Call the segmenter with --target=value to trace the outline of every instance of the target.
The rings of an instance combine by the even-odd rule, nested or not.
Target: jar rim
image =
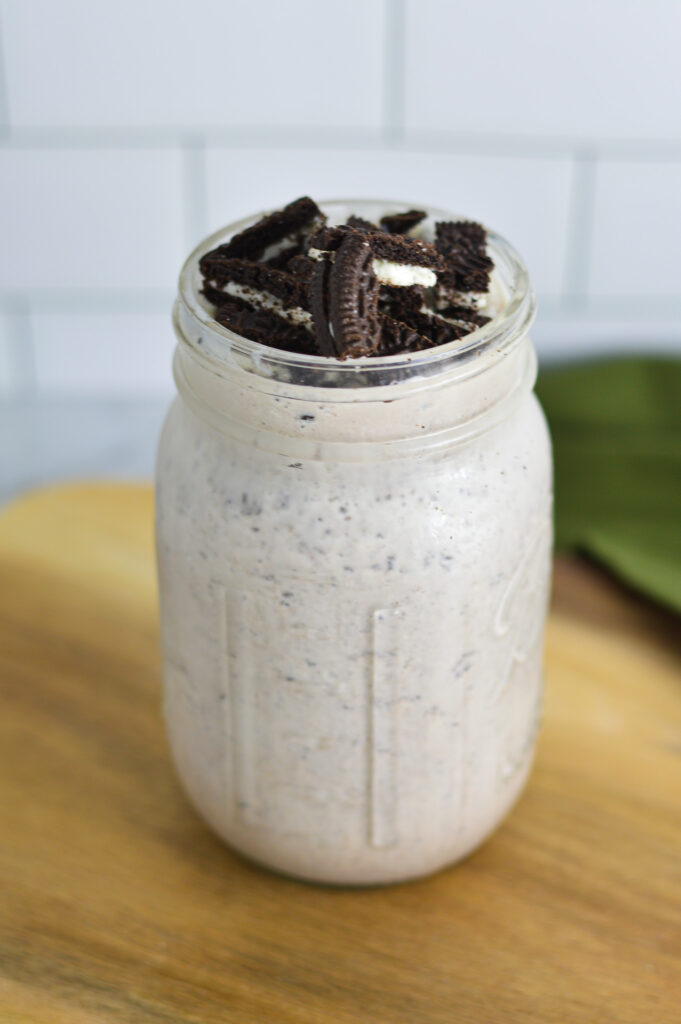
[[[237,367],[260,377],[289,384],[327,388],[367,388],[452,374],[466,376],[471,372],[471,362],[475,361],[475,372],[509,352],[528,333],[536,313],[536,301],[525,263],[512,245],[502,236],[487,228],[487,247],[508,294],[508,299],[500,313],[462,339],[415,353],[399,353],[387,356],[366,356],[344,360],[277,349],[237,334],[216,321],[200,291],[199,261],[203,255],[271,211],[263,211],[231,223],[202,240],[187,257],[180,274],[178,299],[174,312],[174,324],[179,340],[187,344],[218,374],[231,367]],[[413,208],[425,209],[428,222],[467,219],[442,208],[393,200],[342,199],[321,201],[318,206],[336,222],[342,222],[351,211],[372,221],[383,215]]]

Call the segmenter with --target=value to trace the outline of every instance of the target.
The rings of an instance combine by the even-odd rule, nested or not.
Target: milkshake
[[[551,457],[545,421],[532,391],[537,366],[528,333],[535,307],[524,265],[507,242],[490,232],[472,274],[458,278],[432,254],[453,215],[428,208],[416,222],[402,204],[359,201],[321,204],[321,219],[310,209],[305,223],[274,242],[259,237],[257,255],[226,249],[257,217],[212,236],[188,257],[173,318],[178,338],[174,367],[178,393],[165,422],[157,462],[157,526],[166,720],[175,766],[190,799],[211,827],[239,852],[278,871],[316,882],[365,885],[400,881],[430,873],[467,855],[497,826],[523,789],[530,767],[541,706],[543,630],[548,598],[551,542]],[[303,283],[295,285],[247,264],[258,262]]]

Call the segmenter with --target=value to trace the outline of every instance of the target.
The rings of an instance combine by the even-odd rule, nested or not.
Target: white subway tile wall
[[[327,0],[321,11],[318,0],[227,2],[223,0],[195,0],[190,4],[169,4],[160,0],[129,0],[93,3],[89,0],[8,0],[2,7],[10,111],[16,123],[41,128],[48,126],[169,127],[194,129],[218,126],[380,128],[385,4],[379,0]],[[363,69],[362,88],[348,88],[348,63]]]
[[[14,317],[5,313],[0,313],[0,397],[8,396],[12,394],[18,383],[16,379],[17,375],[14,363]]]
[[[25,304],[19,302],[14,310],[8,302],[5,309],[0,309],[0,398],[7,400],[24,398],[34,392],[34,355],[30,335],[30,323]]]
[[[635,313],[618,319],[607,309],[601,317],[593,310],[588,315],[556,316],[549,312],[538,318],[532,333],[534,343],[540,353],[564,352],[569,353],[570,359],[593,357],[595,348],[599,355],[607,357],[620,354],[639,355],[651,352],[662,355],[679,355],[681,351],[681,332],[678,319],[648,319]]]
[[[131,397],[172,393],[170,306],[180,263],[202,235],[250,211],[274,206],[304,192],[323,198],[360,194],[434,203],[484,221],[509,237],[526,258],[541,301],[535,339],[543,362],[617,351],[681,351],[681,293],[678,287],[681,216],[681,66],[677,54],[681,28],[681,5],[668,0],[578,0],[562,5],[529,0],[454,3],[449,0],[250,0],[197,0],[191,5],[169,5],[161,0],[123,0],[94,4],[87,0],[0,0],[0,395]]]
[[[36,386],[39,394],[68,395],[77,392],[96,398],[140,397],[160,388],[168,392],[172,386],[171,364],[174,339],[166,315],[158,313],[126,313],[80,314],[53,313],[32,315],[31,326],[35,357]]]
[[[659,163],[650,162],[629,164],[618,162],[602,161],[596,169],[590,293],[626,300],[657,296],[663,301],[679,297],[681,282],[681,165],[669,162]]]
[[[6,198],[0,206],[0,280],[6,289],[171,288],[186,244],[183,227],[181,154],[165,149],[123,151],[110,149],[5,149],[0,150],[0,194]]]
[[[669,0],[573,0],[569,3],[540,0],[478,0],[474,3],[447,3],[440,0],[407,0],[406,35],[406,126],[413,131],[490,133],[588,140],[596,143],[605,139],[664,140],[681,137],[681,108],[672,99],[678,95],[679,4]]]

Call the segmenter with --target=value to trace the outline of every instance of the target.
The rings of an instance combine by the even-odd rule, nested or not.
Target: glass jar
[[[178,342],[173,366],[178,392],[163,428],[157,463],[157,524],[166,722],[176,769],[193,804],[216,832],[241,853],[276,870],[308,880],[347,884],[389,883],[430,873],[465,856],[497,826],[521,792],[530,768],[540,712],[543,632],[549,591],[551,538],[551,454],[545,420],[532,390],[537,364],[528,333],[535,304],[524,265],[507,242],[490,232],[488,247],[508,301],[501,315],[461,341],[414,354],[343,362],[277,351],[238,336],[215,323],[200,297],[199,257],[257,218],[249,218],[208,238],[191,254],[182,272],[174,319]],[[353,212],[370,219],[405,207],[397,203],[342,202],[321,204],[336,222]],[[430,208],[427,226],[452,214]]]

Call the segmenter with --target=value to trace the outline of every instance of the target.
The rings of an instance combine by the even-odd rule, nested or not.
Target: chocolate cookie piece
[[[252,308],[244,301],[231,298],[218,307],[215,317],[216,321],[236,333],[249,339],[274,348],[306,354],[319,354],[314,335],[308,330],[286,322],[280,317],[266,310]]]
[[[478,223],[469,221],[458,222],[437,222],[435,229],[435,246],[445,259],[446,268],[439,281],[442,293],[454,295],[458,293],[477,292],[484,292],[488,290],[490,273],[493,268],[493,262],[486,251],[486,229]]]
[[[214,306],[219,307],[228,300],[234,299],[240,302],[243,300],[238,300],[233,296],[227,296],[225,292],[205,282],[201,292],[208,301]],[[244,302],[244,305],[250,307],[252,304]]]
[[[277,269],[290,271],[290,262],[305,251],[301,245],[293,245],[268,258],[263,262],[268,266]]]
[[[379,309],[398,320],[403,320],[411,312],[421,312],[425,302],[425,292],[423,286],[415,285],[406,287],[387,285],[382,285],[380,290]]]
[[[346,226],[363,233],[377,231],[378,229],[377,225],[363,218],[357,216],[353,214],[347,219]]]
[[[331,226],[325,225],[311,235],[309,242],[309,249],[313,249],[323,253],[334,252],[338,249],[347,235],[351,233],[353,229],[345,225],[339,225]]]
[[[308,282],[308,291],[316,342],[321,354],[332,358],[336,356],[334,341],[329,325],[329,281],[332,268],[331,262],[326,257],[318,261],[313,261],[313,270]]]
[[[431,336],[433,331],[439,332],[439,337],[445,333],[448,321],[453,319],[455,328],[462,326],[464,330],[456,336],[461,336],[488,322],[489,318],[478,314],[473,308],[461,305],[447,307],[447,309],[433,309],[429,297],[429,292],[420,285],[405,287],[382,285],[379,302],[380,311],[397,320],[416,327],[425,334]],[[432,331],[426,327],[428,323],[432,324]],[[438,345],[445,342],[437,340]]]
[[[438,309],[439,315],[455,321],[469,323],[477,327],[482,326],[490,322],[491,318],[478,313],[475,309],[461,304],[452,304]]]
[[[477,222],[460,220],[462,221],[440,221],[435,224],[435,243],[437,250],[447,256],[455,255],[459,250],[463,252],[485,252],[486,238],[487,232],[483,225]]]
[[[374,256],[372,247],[366,236],[356,232],[350,232],[344,239],[337,253],[329,275],[329,327],[337,357],[342,359],[370,355],[378,346],[380,339],[380,326],[378,314],[378,300],[380,287],[372,268]]]
[[[262,259],[268,248],[278,243],[287,248],[300,247],[303,240],[325,223],[325,216],[310,197],[301,197],[285,207],[266,216],[256,223],[247,228],[202,258],[199,265],[204,274],[204,262],[217,254],[229,258]]]
[[[397,318],[418,332],[429,340],[432,345],[442,345],[462,338],[475,329],[475,325],[471,323],[451,323],[441,317],[437,313],[403,310],[402,315]]]
[[[411,326],[385,314],[379,314],[380,337],[377,349],[373,354],[377,356],[384,356],[398,354],[403,352],[410,353],[434,347],[430,339]]]
[[[368,235],[375,257],[394,263],[412,265],[434,270],[443,270],[445,265],[442,255],[436,250],[435,246],[420,239],[413,239],[400,235],[391,235],[384,232],[377,232]]]
[[[287,272],[296,275],[301,282],[308,283],[311,279],[313,273],[317,262],[306,255],[301,253],[292,257],[287,266]]]
[[[380,223],[381,227],[388,233],[405,234],[423,220],[427,216],[425,211],[415,210],[410,210],[403,213],[395,214],[388,214],[381,218]]]
[[[460,323],[450,323],[434,312],[427,314],[412,314],[407,321],[411,325],[416,327],[436,345],[442,345],[462,338],[477,328],[472,322]]]
[[[464,306],[450,307],[458,313],[453,322],[444,317],[442,310],[433,310],[427,306],[424,288],[417,286],[407,288],[382,286],[379,303],[380,312],[389,318],[411,328],[433,345],[441,345],[464,337],[490,319],[478,315],[474,310]]]
[[[267,293],[277,298],[288,308],[308,308],[308,298],[306,284],[293,274],[286,271],[278,270],[267,264],[236,258],[226,258],[222,255],[216,254],[206,260],[204,273],[207,287],[219,291],[223,291],[229,298],[229,293],[226,289],[229,284],[239,285],[260,293]],[[255,297],[254,305],[262,305]]]
[[[323,252],[334,252],[338,250],[347,236],[353,233],[359,235],[370,243],[374,258],[405,265],[412,265],[435,270],[445,270],[445,262],[443,257],[431,243],[398,235],[390,235],[383,231],[357,232],[345,225],[325,227],[313,235],[310,241],[310,246]]]
[[[444,319],[435,312],[421,313],[416,316],[412,315],[408,323],[413,324],[436,345],[445,345],[452,341],[458,341],[477,329],[477,325],[469,321],[460,321],[453,323]]]

